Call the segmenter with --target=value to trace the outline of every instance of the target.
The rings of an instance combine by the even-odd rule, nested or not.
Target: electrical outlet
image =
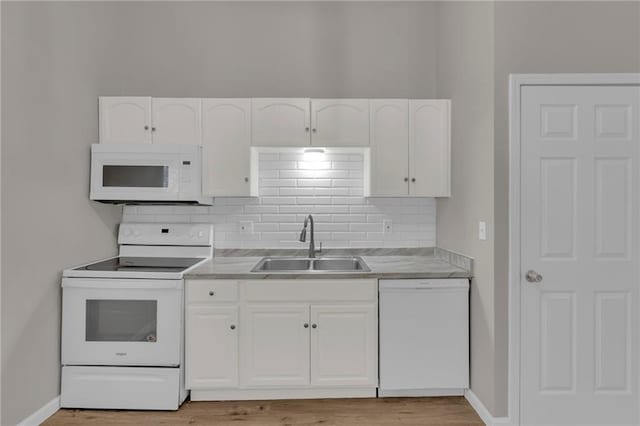
[[[253,222],[249,221],[242,221],[240,222],[239,223],[239,228],[240,234],[253,234]]]
[[[483,241],[487,239],[487,235],[486,222],[482,221],[479,221],[478,232],[478,238]]]
[[[388,233],[393,232],[393,225],[391,220],[384,220],[383,223],[383,231],[384,233]]]

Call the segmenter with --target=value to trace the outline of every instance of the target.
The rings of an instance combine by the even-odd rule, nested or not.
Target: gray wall
[[[493,186],[493,142],[494,50],[493,2],[439,2],[436,9],[437,47],[437,97],[452,98],[452,198],[437,200],[437,244],[441,247],[461,252],[474,257],[475,270],[470,292],[471,338],[471,387],[474,392],[493,413],[496,404],[495,389],[495,336],[494,301]],[[487,221],[488,238],[485,242],[478,239],[478,220]]]
[[[508,311],[508,149],[508,77],[510,73],[533,73],[640,72],[640,2],[495,2],[495,276],[495,312],[496,382],[494,415],[505,415],[507,411]]]
[[[435,97],[435,56],[434,3],[203,3],[60,2],[26,3],[2,2],[2,142],[2,372],[2,424],[15,424],[59,394],[60,271],[65,267],[115,254],[114,231],[121,209],[88,202],[89,144],[97,140],[97,95],[214,96],[415,97]]]

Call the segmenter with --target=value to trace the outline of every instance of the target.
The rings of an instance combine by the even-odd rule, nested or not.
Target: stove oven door
[[[176,366],[180,364],[180,351],[182,342],[183,294],[182,280],[121,279],[102,279],[64,278],[63,283],[62,336],[62,365],[164,366]]]

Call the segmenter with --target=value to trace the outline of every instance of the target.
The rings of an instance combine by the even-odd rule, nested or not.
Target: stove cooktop
[[[140,257],[117,257],[80,267],[74,268],[75,271],[103,271],[150,272],[182,272],[190,267],[203,260],[204,258],[141,257]]]

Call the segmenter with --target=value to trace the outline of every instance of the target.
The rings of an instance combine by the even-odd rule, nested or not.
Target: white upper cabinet
[[[450,100],[399,100],[379,99],[370,101],[371,113],[371,196],[401,196],[446,197],[450,196]]]
[[[203,194],[210,196],[250,196],[250,154],[251,132],[251,99],[232,98],[234,99],[202,99],[203,131]]]
[[[340,147],[369,146],[369,99],[311,99],[311,114],[312,146]]]
[[[202,140],[202,114],[201,99],[187,98],[152,98],[152,113],[153,117],[152,126],[152,137],[153,143],[166,144],[181,144],[200,145]]]
[[[100,143],[151,143],[174,144],[189,144],[200,145],[202,140],[202,108],[200,99],[182,98],[121,97],[99,97],[99,133]]]
[[[450,151],[451,147],[450,118],[451,100],[409,100],[409,146],[410,196],[450,197]]]
[[[99,139],[100,143],[151,143],[151,97],[99,97]]]
[[[306,146],[310,144],[310,101],[306,98],[295,98],[291,99],[279,98],[273,99],[257,98],[252,100],[252,145],[259,146]]]
[[[370,104],[371,164],[371,196],[397,196],[408,195],[409,189],[409,152],[408,135],[409,131],[408,120],[409,101],[405,99],[371,99]]]
[[[318,386],[376,386],[378,377],[377,360],[377,310],[375,304],[361,305],[311,305],[311,384]]]

